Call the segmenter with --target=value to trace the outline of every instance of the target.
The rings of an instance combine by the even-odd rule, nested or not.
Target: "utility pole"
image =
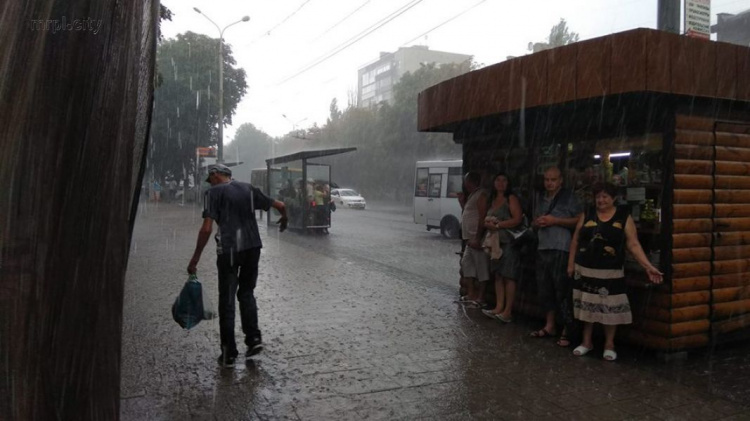
[[[679,34],[680,30],[681,0],[658,0],[657,11],[657,29],[668,32]]]

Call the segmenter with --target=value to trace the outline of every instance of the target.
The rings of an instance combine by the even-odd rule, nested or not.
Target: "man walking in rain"
[[[231,180],[231,169],[221,164],[209,166],[207,181],[212,187],[204,193],[203,223],[200,229],[195,250],[187,269],[190,274],[196,273],[201,254],[211,235],[214,221],[219,227],[216,237],[217,263],[219,283],[219,313],[221,348],[219,363],[222,367],[233,367],[238,354],[234,331],[235,321],[235,293],[239,302],[241,321],[247,347],[246,360],[260,352],[263,348],[261,334],[258,324],[257,307],[254,292],[258,275],[258,266],[262,245],[254,211],[260,209],[267,211],[272,207],[281,212],[281,217],[277,222],[282,232],[287,228],[287,216],[284,204],[268,197],[257,188],[247,183]]]

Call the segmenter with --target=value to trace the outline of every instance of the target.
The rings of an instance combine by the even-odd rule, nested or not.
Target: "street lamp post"
[[[300,120],[296,122],[296,123],[289,118],[284,114],[281,114],[282,116],[283,117],[292,124],[293,128],[293,132],[296,132],[299,125],[299,123],[301,123],[307,120],[307,117]]]
[[[229,24],[222,29],[211,19],[196,7],[193,7],[195,11],[203,16],[216,27],[219,32],[219,118],[218,131],[217,160],[218,163],[223,163],[223,89],[223,33],[229,27],[242,22],[246,22],[250,20],[249,16],[245,16],[241,19],[235,22]]]

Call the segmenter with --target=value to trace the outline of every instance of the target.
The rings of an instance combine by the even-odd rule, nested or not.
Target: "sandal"
[[[617,358],[617,353],[613,350],[604,350],[603,357],[604,360],[609,361],[615,361]]]
[[[580,345],[573,350],[573,354],[576,356],[584,356],[594,348],[589,348],[582,345]]]
[[[544,338],[557,335],[554,333],[552,333],[546,330],[546,328],[542,328],[542,329],[535,331],[531,332],[528,336],[535,338]]]
[[[490,309],[483,309],[482,312],[482,314],[492,319],[496,319],[496,313],[495,313]]]
[[[495,315],[495,318],[505,324],[510,323],[514,320],[513,319],[512,317],[506,317],[501,313]]]
[[[571,344],[570,340],[565,336],[567,335],[561,335],[557,341],[556,342],[556,343],[559,347],[566,348],[570,346]]]

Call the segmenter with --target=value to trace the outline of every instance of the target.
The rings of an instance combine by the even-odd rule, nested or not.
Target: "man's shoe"
[[[246,356],[246,360],[258,354],[263,350],[263,346],[262,342],[260,338],[256,338],[251,344],[248,344],[248,349],[245,355]]]
[[[226,358],[223,354],[219,356],[218,361],[220,366],[224,368],[232,368],[235,366],[235,362],[236,358],[235,356],[226,356]]]

